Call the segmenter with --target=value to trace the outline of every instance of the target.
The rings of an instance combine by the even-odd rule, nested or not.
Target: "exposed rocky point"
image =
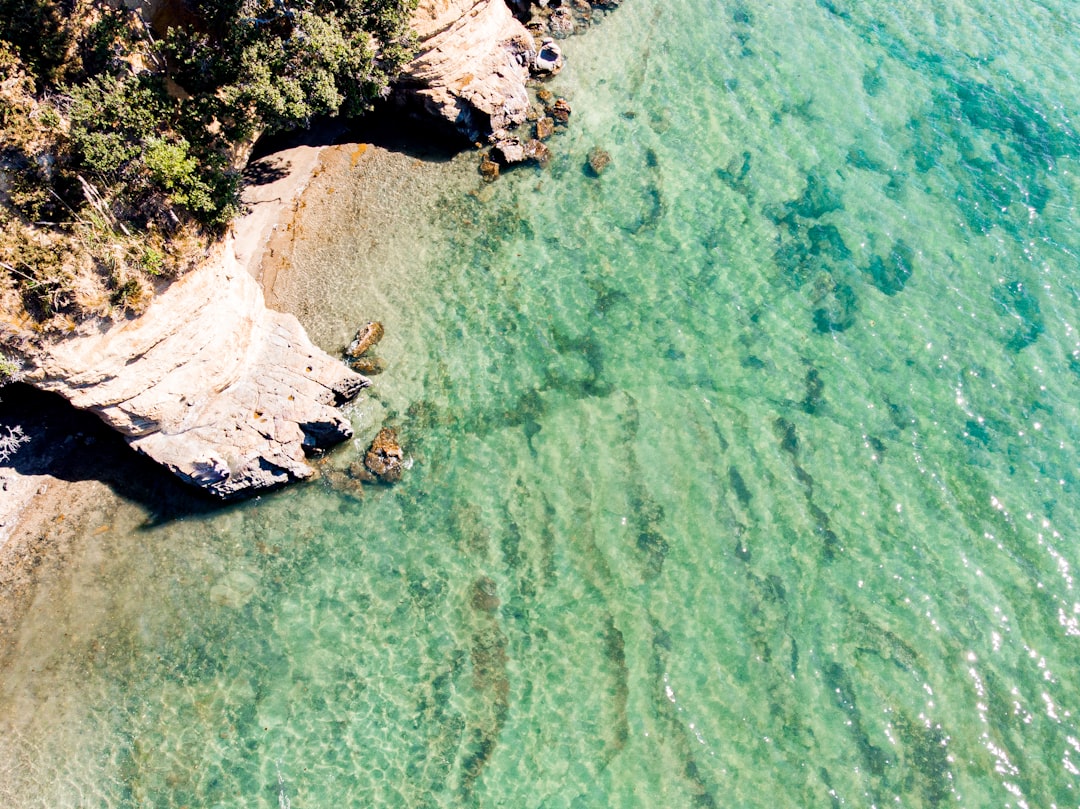
[[[58,393],[78,408],[92,411],[123,435],[131,446],[168,468],[182,479],[220,497],[230,497],[312,476],[305,455],[352,436],[351,424],[335,407],[353,397],[370,382],[312,344],[294,316],[266,309],[258,282],[236,262],[229,242],[216,257],[162,291],[141,317],[115,322],[94,321],[83,324],[72,335],[44,338],[20,352],[28,358],[27,381],[39,388]]]
[[[361,479],[390,483],[399,481],[404,470],[404,452],[398,441],[398,437],[395,429],[383,427],[375,437],[365,455],[363,466],[371,476],[365,478],[361,470],[354,468],[352,473]]]
[[[550,137],[554,132],[554,122],[552,118],[544,116],[536,120],[535,132],[536,138],[542,141]]]

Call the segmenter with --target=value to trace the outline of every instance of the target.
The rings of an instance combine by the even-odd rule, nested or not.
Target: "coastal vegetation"
[[[41,328],[71,328],[86,315],[114,315],[143,308],[156,286],[186,271],[239,211],[239,175],[258,135],[305,126],[316,115],[360,115],[386,93],[390,80],[409,56],[412,42],[407,24],[414,0],[159,0],[133,10],[107,0],[0,0],[0,311],[9,322]]]

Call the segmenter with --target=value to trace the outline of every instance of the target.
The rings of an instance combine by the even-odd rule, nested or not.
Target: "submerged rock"
[[[499,164],[495,161],[491,159],[489,155],[484,155],[479,166],[479,170],[485,181],[493,181],[498,178],[500,169]]]
[[[594,147],[588,152],[587,159],[587,163],[589,171],[593,176],[598,177],[608,167],[611,162],[611,156],[607,151],[599,147]]]
[[[392,428],[382,428],[376,436],[366,453],[364,459],[364,466],[378,481],[389,483],[396,482],[400,479],[404,469],[404,452],[398,441],[397,432]]]
[[[345,351],[346,356],[353,358],[360,357],[381,340],[384,335],[384,329],[381,323],[373,321],[367,323],[358,330],[352,342]]]
[[[564,98],[557,98],[549,111],[550,116],[558,123],[563,125],[567,124],[572,111],[569,102]]]
[[[351,368],[359,373],[367,375],[376,375],[382,373],[386,367],[386,363],[382,358],[374,356],[364,356],[352,359],[349,364]]]
[[[536,138],[541,141],[551,137],[554,131],[554,120],[546,115],[537,119],[535,129]]]

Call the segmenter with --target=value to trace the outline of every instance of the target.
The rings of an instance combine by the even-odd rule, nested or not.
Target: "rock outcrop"
[[[267,309],[258,282],[236,261],[229,241],[218,255],[159,294],[144,314],[128,321],[85,323],[70,336],[51,339],[28,355],[27,381],[42,389],[59,393],[77,407],[92,411],[124,435],[131,446],[169,468],[182,479],[224,498],[312,476],[305,454],[352,436],[350,424],[335,407],[354,396],[370,382],[312,344],[294,316]]]
[[[473,141],[484,138],[493,131],[510,128],[524,121],[529,105],[525,84],[536,59],[536,44],[533,36],[513,15],[504,0],[420,0],[410,22],[420,42],[418,54],[397,81],[397,87],[410,100],[420,105],[424,113],[443,121]]]
[[[362,466],[359,462],[353,464],[350,471],[354,478],[367,482],[395,483],[400,480],[406,465],[404,451],[399,442],[396,429],[383,427],[373,440],[364,457]]]

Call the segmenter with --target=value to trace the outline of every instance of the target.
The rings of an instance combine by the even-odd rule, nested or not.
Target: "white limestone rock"
[[[305,453],[351,437],[352,429],[336,406],[353,397],[370,382],[312,344],[295,317],[266,308],[260,286],[236,261],[229,241],[216,256],[160,293],[141,317],[119,322],[95,321],[84,324],[71,336],[51,338],[29,356],[28,383],[61,394],[76,407],[94,412],[123,435],[134,448],[162,464],[183,479],[225,498],[312,476]]]

